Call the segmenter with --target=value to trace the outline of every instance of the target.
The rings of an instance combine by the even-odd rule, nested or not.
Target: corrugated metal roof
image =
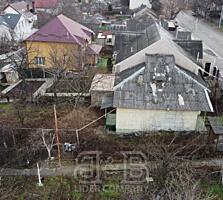
[[[63,15],[59,15],[52,20],[28,38],[25,40],[30,41],[53,42],[75,43],[82,45],[87,42],[86,41],[86,40],[90,40],[92,35],[94,32],[86,27],[70,19]]]

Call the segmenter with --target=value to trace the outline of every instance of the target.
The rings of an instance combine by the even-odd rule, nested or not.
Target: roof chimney
[[[35,1],[32,1],[32,9],[34,13],[35,11]]]
[[[27,9],[28,13],[30,11],[30,7],[28,2],[27,4]]]

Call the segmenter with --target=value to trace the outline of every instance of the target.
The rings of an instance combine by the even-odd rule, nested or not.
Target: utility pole
[[[61,169],[61,161],[60,146],[59,137],[58,124],[57,115],[56,106],[54,103],[54,110],[55,124],[55,128],[57,143],[58,156],[59,166]]]

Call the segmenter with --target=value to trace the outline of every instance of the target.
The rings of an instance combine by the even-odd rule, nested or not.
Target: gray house
[[[201,119],[200,114],[203,112],[213,112],[212,104],[209,97],[208,90],[202,81],[195,75],[179,66],[175,62],[175,58],[173,55],[153,54],[147,54],[145,57],[145,61],[135,66],[116,74],[113,90],[113,96],[105,94],[101,103],[102,108],[111,107],[116,108],[115,120],[116,130],[119,133],[141,132],[148,131],[157,131],[161,130],[170,131],[194,131],[199,129],[204,123],[200,121]]]
[[[146,28],[144,32],[140,34],[135,34],[130,36],[126,35],[125,36],[126,39],[120,39],[116,37],[117,41],[115,47],[116,53],[115,58],[116,56],[116,63],[113,70],[115,72],[120,72],[126,69],[139,64],[145,61],[145,54],[159,54],[157,53],[166,54],[170,54],[170,53],[174,55],[176,64],[182,66],[183,68],[192,72],[198,75],[200,67],[197,61],[202,58],[202,49],[203,49],[201,41],[196,41],[178,40],[174,37],[167,31],[155,22],[147,28]],[[119,40],[122,44],[117,44]]]

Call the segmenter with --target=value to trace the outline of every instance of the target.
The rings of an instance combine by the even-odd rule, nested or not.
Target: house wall
[[[81,47],[77,45],[73,44],[65,43],[35,42],[26,41],[26,48],[28,53],[28,57],[29,67],[31,68],[42,67],[46,69],[53,68],[55,68],[55,63],[52,58],[56,58],[61,61],[65,57],[63,56],[72,58],[71,62],[66,62],[67,64],[66,68],[69,69],[74,69],[78,67],[80,67]],[[35,57],[45,57],[45,65],[43,65],[39,66],[35,64]]]
[[[98,56],[96,55],[92,55],[94,54],[90,55],[86,55],[86,64],[90,65],[91,66],[95,66],[96,65],[98,60]]]
[[[30,21],[22,15],[15,28],[14,29],[14,30],[16,37],[17,40],[23,40],[32,34],[33,21],[32,23],[32,21],[28,22]]]
[[[150,1],[148,0],[130,0],[129,7],[130,9],[134,9],[139,7],[143,4],[148,6],[150,9],[152,7]]]
[[[91,96],[91,105],[95,107],[101,107],[102,100],[103,96],[105,96],[111,94],[111,92],[101,91],[92,91],[90,92]]]
[[[2,39],[6,39],[11,40],[12,38],[9,28],[5,27],[7,26],[1,25],[0,26],[0,41]]]
[[[157,42],[142,50],[133,55],[119,63],[116,64],[114,70],[114,72],[120,72],[124,70],[139,64],[146,61],[145,60],[146,56],[145,55],[146,53],[151,54],[158,54],[156,53],[163,54],[170,54],[174,55],[175,59],[175,63],[183,68],[184,68],[196,74],[198,74],[198,65],[192,61],[184,55],[172,44],[169,41],[162,39]]]
[[[140,131],[153,131],[164,130],[169,131],[167,130],[182,131],[191,131],[196,130],[197,119],[200,112],[196,111],[195,112],[185,111],[176,111],[154,110],[147,110],[127,109],[117,108],[116,117],[116,130],[118,133]]]
[[[210,72],[208,73],[213,74],[214,70],[214,67],[217,67],[216,64],[217,57],[204,53],[202,61],[203,66],[205,67],[206,63],[211,63],[210,70]]]

